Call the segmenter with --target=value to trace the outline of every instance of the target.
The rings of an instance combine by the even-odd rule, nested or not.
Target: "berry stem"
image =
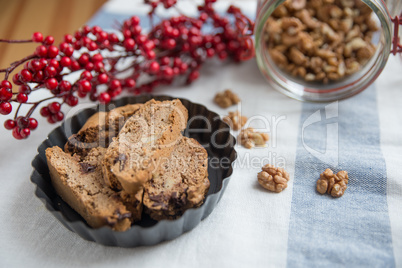
[[[0,38],[0,42],[9,43],[29,43],[33,42],[32,39],[17,40],[1,39]]]

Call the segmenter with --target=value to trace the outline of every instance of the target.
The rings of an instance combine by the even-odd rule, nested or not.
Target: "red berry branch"
[[[54,123],[64,120],[64,115],[60,108],[64,105],[76,106],[81,98],[89,96],[89,100],[107,104],[124,90],[137,94],[144,92],[151,92],[157,85],[169,85],[179,76],[184,77],[188,84],[199,78],[199,69],[206,60],[215,56],[222,60],[229,58],[239,61],[250,59],[254,56],[252,37],[253,22],[244,15],[238,7],[230,6],[224,16],[218,14],[213,7],[214,0],[204,0],[203,5],[198,6],[199,13],[198,17],[189,17],[183,14],[164,20],[157,25],[153,24],[156,7],[161,6],[168,8],[176,8],[176,0],[143,0],[152,7],[149,14],[153,28],[146,35],[140,25],[140,19],[135,16],[125,21],[119,26],[118,33],[108,33],[99,27],[84,26],[73,35],[66,34],[63,41],[57,47],[52,36],[43,37],[41,33],[35,32],[29,40],[0,40],[0,42],[17,43],[35,42],[39,44],[34,53],[13,63],[7,68],[0,70],[6,75],[0,85],[0,114],[9,115],[13,109],[11,103],[17,103],[13,119],[6,120],[4,124],[5,128],[11,130],[15,139],[26,139],[38,125],[37,119],[31,117],[35,109],[40,107],[40,115],[47,118],[48,123]],[[51,93],[50,97],[29,103],[30,96],[39,90],[46,90]],[[18,114],[22,105],[30,105],[29,111],[24,115]],[[12,85],[9,81],[10,75],[14,84],[19,87],[17,92],[12,92]],[[23,70],[14,73],[14,69],[23,64]],[[72,73],[78,73],[80,78],[70,79]]]

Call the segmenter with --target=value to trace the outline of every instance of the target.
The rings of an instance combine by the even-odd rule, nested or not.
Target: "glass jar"
[[[376,50],[374,54],[367,63],[355,73],[338,80],[332,80],[327,83],[313,82],[309,82],[295,77],[278,67],[271,58],[266,45],[266,41],[264,37],[265,24],[267,20],[278,6],[285,2],[285,0],[259,0],[257,10],[254,33],[255,33],[255,41],[256,59],[259,67],[262,73],[269,82],[279,91],[293,98],[304,101],[324,102],[347,98],[356,94],[362,91],[370,85],[379,76],[383,69],[393,46],[394,26],[397,28],[398,22],[398,18],[390,18],[401,13],[402,5],[402,0],[394,0],[388,1],[386,5],[383,0],[360,0],[372,9],[374,16],[378,18],[377,23],[379,29],[372,38],[376,40]],[[392,14],[387,10],[387,5],[392,6]]]

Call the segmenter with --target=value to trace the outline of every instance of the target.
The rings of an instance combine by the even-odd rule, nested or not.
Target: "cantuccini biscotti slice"
[[[142,104],[129,104],[124,106],[116,108],[108,112],[100,112],[96,113],[89,118],[81,129],[77,133],[70,136],[64,148],[65,152],[72,154],[77,154],[82,157],[85,157],[88,152],[93,148],[100,147],[106,148],[110,143],[112,138],[116,136],[126,120],[136,112]]]
[[[46,155],[52,183],[58,195],[84,218],[90,226],[97,228],[103,226],[110,226],[113,230],[120,231],[124,231],[130,228],[132,222],[140,220],[142,209],[142,202],[132,199],[136,196],[132,196],[130,201],[131,208],[128,210],[121,196],[104,184],[100,164],[106,149],[102,148],[93,148],[81,162],[78,156],[71,156],[70,154],[63,152],[61,148],[56,146],[46,149]]]
[[[118,136],[111,142],[104,157],[103,166],[103,173],[106,183],[111,187],[118,190],[122,189],[129,194],[135,194],[141,189],[146,181],[150,179],[152,173],[156,168],[157,160],[161,158],[168,158],[176,144],[182,137],[181,133],[186,127],[188,116],[187,110],[179,100],[165,101],[161,102],[159,101],[151,100],[146,103],[132,116],[126,121]]]
[[[152,178],[145,183],[143,200],[145,212],[151,216],[154,220],[169,219],[174,219],[182,215],[186,209],[197,207],[201,205],[208,191],[210,184],[208,177],[208,156],[206,150],[194,139],[183,137],[176,145],[170,157],[166,159],[160,159],[159,168],[152,174]]]

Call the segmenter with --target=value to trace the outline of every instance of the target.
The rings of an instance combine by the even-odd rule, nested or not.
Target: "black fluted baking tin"
[[[35,195],[41,199],[45,206],[65,227],[74,232],[86,240],[109,246],[127,247],[146,246],[154,245],[167,240],[171,240],[192,229],[211,213],[221,198],[227,186],[233,170],[233,164],[237,156],[234,146],[236,141],[230,133],[229,126],[220,119],[219,115],[208,110],[205,106],[193,103],[185,99],[180,99],[189,112],[189,119],[185,135],[196,139],[208,150],[208,166],[209,178],[211,186],[203,205],[198,208],[188,210],[179,218],[175,220],[164,220],[157,222],[144,215],[143,219],[124,232],[117,232],[108,227],[103,227],[95,229],[89,226],[82,217],[64,202],[56,193],[51,183],[45,152],[46,148],[57,145],[63,148],[69,134],[75,133],[81,128],[88,118],[100,109],[110,109],[128,104],[143,103],[153,98],[158,101],[176,99],[168,96],[158,96],[144,95],[142,96],[126,97],[115,101],[106,106],[85,109],[67,120],[59,127],[53,130],[38,148],[38,153],[31,163],[34,169],[30,179],[36,186]],[[226,165],[212,165],[212,158],[220,159],[227,158]],[[66,133],[66,129],[71,129],[72,133]],[[204,116],[207,120],[199,116]]]

